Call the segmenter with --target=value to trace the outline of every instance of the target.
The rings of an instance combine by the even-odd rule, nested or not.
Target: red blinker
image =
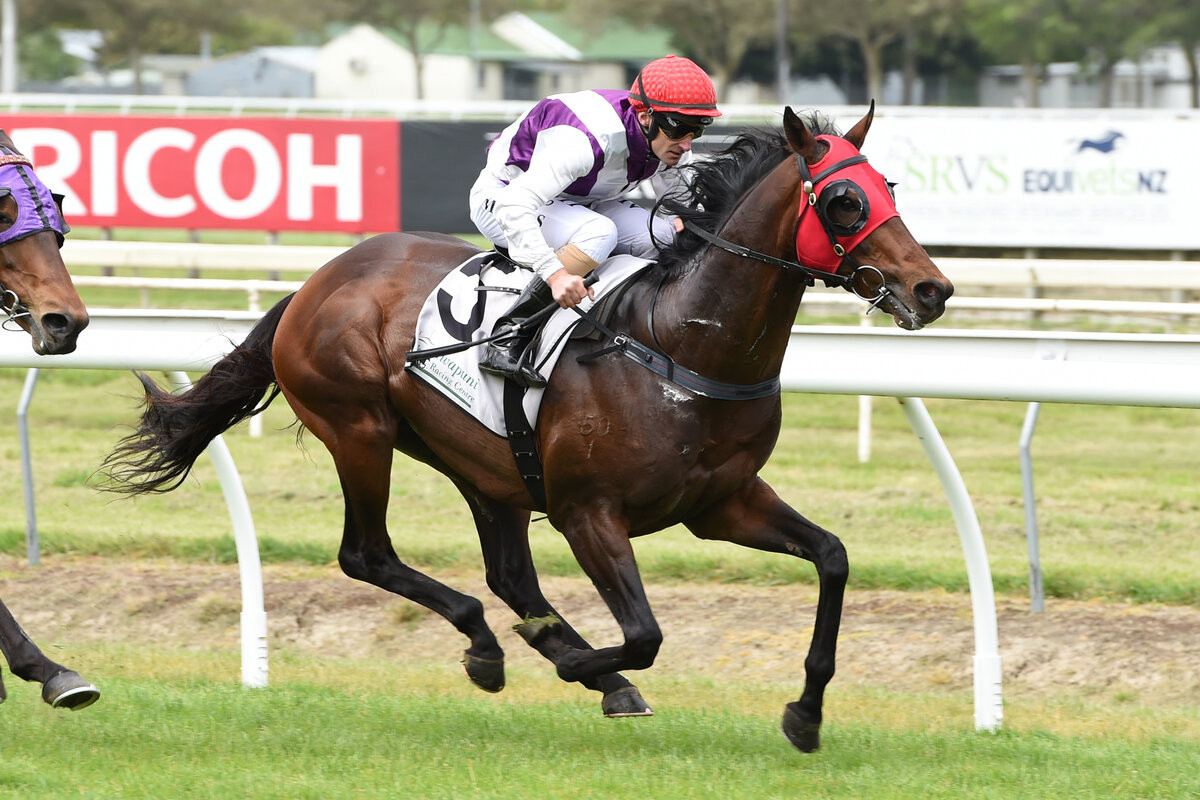
[[[846,181],[852,183],[861,194],[869,213],[862,227],[850,236],[834,235],[844,253],[849,253],[877,228],[889,219],[899,216],[894,200],[883,176],[866,162],[848,165],[822,178],[811,190],[819,198],[823,187],[833,182]],[[838,269],[844,257],[836,251],[814,205],[806,199],[800,206],[796,237],[797,260],[804,266],[833,273]],[[829,150],[819,162],[809,165],[810,173],[817,176],[826,169],[840,161],[861,155],[853,145],[840,137],[821,135],[816,138],[829,144]]]

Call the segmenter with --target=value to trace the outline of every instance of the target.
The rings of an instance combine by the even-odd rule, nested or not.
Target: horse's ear
[[[861,151],[862,146],[873,119],[875,104],[872,98],[866,115],[850,129],[851,130],[843,137]]]
[[[3,146],[14,152],[18,152],[12,140],[5,130],[0,129],[0,146]]]
[[[790,106],[786,106],[784,110],[784,131],[786,139],[792,151],[805,158],[806,163],[814,163],[819,160],[818,143],[816,139],[798,115],[794,113]]]

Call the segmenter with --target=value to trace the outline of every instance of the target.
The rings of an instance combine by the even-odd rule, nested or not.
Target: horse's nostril
[[[42,328],[48,333],[56,337],[60,337],[70,332],[74,326],[74,322],[73,318],[67,315],[58,313],[49,313],[42,316],[40,323]]]
[[[62,336],[77,334],[85,328],[90,321],[86,315],[81,318],[70,314],[57,312],[44,314],[39,321],[43,329],[52,334]]]
[[[918,283],[914,288],[914,292],[919,301],[927,307],[934,308],[941,306],[953,294],[953,287],[938,281],[929,280]]]

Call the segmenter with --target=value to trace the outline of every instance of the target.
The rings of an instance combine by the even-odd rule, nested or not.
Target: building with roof
[[[314,97],[318,48],[305,46],[271,46],[211,59],[188,72],[184,80],[184,93],[193,96],[308,98]]]
[[[639,69],[648,62],[672,51],[669,31],[653,26],[636,26],[623,19],[612,17],[594,19],[580,25],[564,14],[552,12],[514,12],[498,18],[491,26],[496,35],[523,51],[523,58],[508,65],[505,99],[536,99],[550,94],[594,88],[624,88],[631,84]]]
[[[417,31],[421,49],[420,88],[417,61],[401,35],[362,24],[349,28],[318,49],[314,97],[334,99],[368,98],[450,101],[481,100],[533,100],[549,94],[598,87],[618,88],[629,85],[640,66],[669,51],[669,34],[661,29],[637,27],[618,19],[597,21],[589,30],[569,24],[562,13],[511,13],[473,31],[465,26],[426,24]]]
[[[1111,105],[1115,108],[1186,108],[1190,106],[1190,72],[1185,52],[1176,44],[1149,47],[1137,60],[1122,59],[1113,68]],[[1045,108],[1100,107],[1101,99],[1099,80],[1094,67],[1076,62],[1048,63],[1039,77],[1037,105]],[[1019,65],[987,66],[979,80],[979,106],[1034,106],[1030,97],[1026,77]]]
[[[485,28],[480,28],[474,37],[465,27],[428,24],[418,30],[418,41],[422,42],[420,85],[418,89],[418,66],[413,53],[398,34],[359,23],[347,29],[320,48],[317,56],[315,94],[318,98],[341,99],[364,98],[396,100],[432,99],[450,101],[503,99],[504,64],[520,58],[521,52]]]

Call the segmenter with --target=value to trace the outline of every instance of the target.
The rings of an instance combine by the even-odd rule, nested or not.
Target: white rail
[[[938,258],[939,266],[961,291],[947,304],[950,311],[966,311],[1130,315],[1180,319],[1200,316],[1200,303],[1183,301],[1189,291],[1200,291],[1200,262],[1111,260]],[[75,275],[79,286],[132,288],[144,291],[154,289],[228,291],[246,292],[249,309],[259,310],[262,293],[295,291],[306,276],[346,250],[343,246],[136,242],[107,240],[67,239],[62,252],[68,266],[135,270],[138,275]],[[1042,295],[1063,288],[1078,290],[1155,290],[1180,300],[1121,300],[1082,298],[1058,299]],[[841,291],[817,287],[806,295],[806,306],[863,307],[858,299]],[[271,277],[238,279],[162,277],[140,274],[152,270],[185,270],[198,276],[204,270],[254,272]],[[1024,297],[962,296],[964,287],[1022,291]],[[291,280],[277,279],[281,272],[301,273]]]
[[[937,258],[938,267],[957,285],[1044,289],[1065,287],[1084,288],[1116,288],[1200,290],[1200,262],[1171,261],[1026,258]],[[275,245],[148,242],[68,238],[61,251],[68,266],[209,269],[312,272],[348,248],[334,245]]]
[[[1200,316],[1200,302],[1124,301],[1112,300],[994,297],[962,297],[957,295],[948,302],[948,310],[973,310],[977,311],[1086,313],[1110,315],[1143,315],[1163,318]],[[304,281],[256,279],[228,279],[97,276],[73,276],[76,286],[108,288],[222,291],[243,292],[247,295],[248,309],[255,310],[261,309],[261,295],[266,292],[289,293],[298,290]],[[840,290],[818,291],[807,293],[804,302],[806,307],[817,305],[844,307],[860,310],[867,308],[861,299]]]
[[[162,370],[169,373],[173,384],[186,387],[188,380],[184,370],[205,371],[235,344],[243,340],[259,316],[252,312],[201,312],[171,311],[107,312],[102,309],[90,310],[92,322],[74,353],[61,356],[39,356],[33,353],[27,335],[0,335],[0,366],[31,367],[29,379],[35,379],[37,368],[81,368]],[[267,625],[257,538],[249,505],[235,463],[220,435],[207,448],[220,482],[232,523],[238,559],[242,598],[241,625],[241,669],[243,686],[260,688],[268,684]],[[27,498],[27,545],[32,563],[36,563],[36,528],[30,538],[32,519],[32,482],[27,437],[22,435],[22,458]],[[32,383],[28,379],[18,416],[22,416],[32,393]]]
[[[295,245],[270,245],[148,242],[67,238],[62,249],[62,256],[68,267],[83,266],[153,269],[206,269],[276,271],[296,271],[311,273],[348,248],[339,246]]]

